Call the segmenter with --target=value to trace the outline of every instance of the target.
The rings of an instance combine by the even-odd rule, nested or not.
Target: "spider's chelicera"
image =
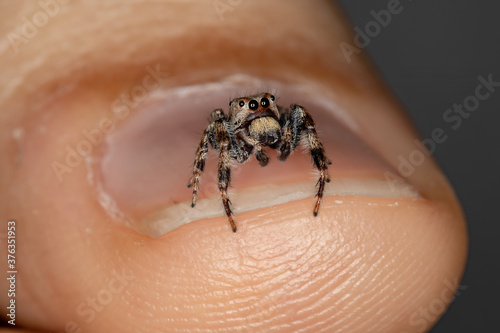
[[[233,218],[227,191],[230,181],[230,165],[231,159],[243,164],[254,153],[261,166],[266,166],[270,160],[263,149],[267,147],[278,150],[278,159],[283,162],[299,145],[302,137],[305,137],[308,148],[315,166],[319,171],[317,198],[313,213],[315,217],[318,213],[324,190],[325,183],[330,181],[327,165],[331,164],[316,131],[314,121],[304,107],[294,104],[288,109],[276,105],[274,96],[268,92],[256,95],[233,99],[229,104],[229,111],[227,115],[220,109],[214,110],[211,114],[211,122],[205,130],[196,153],[193,175],[189,181],[188,187],[193,187],[192,208],[196,203],[200,182],[208,152],[209,144],[215,149],[219,151],[218,166],[218,187],[220,191],[225,212],[233,231],[236,232],[237,228]]]

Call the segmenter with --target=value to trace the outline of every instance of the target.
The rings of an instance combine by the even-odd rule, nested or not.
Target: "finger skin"
[[[432,326],[450,303],[462,275],[467,251],[467,237],[462,212],[451,188],[430,157],[406,179],[422,193],[422,199],[396,199],[364,197],[324,197],[319,216],[312,217],[313,198],[238,214],[238,233],[231,232],[225,217],[195,221],[156,239],[141,235],[107,215],[100,205],[94,188],[89,184],[87,171],[83,163],[59,182],[50,167],[51,162],[64,160],[66,146],[82,141],[82,129],[94,127],[108,113],[111,103],[123,90],[128,91],[143,77],[146,64],[159,63],[171,72],[166,87],[193,82],[195,72],[205,80],[215,80],[243,67],[247,73],[292,82],[310,83],[326,94],[336,92],[339,104],[355,118],[366,141],[396,167],[399,155],[407,156],[417,136],[398,105],[371,72],[361,56],[348,65],[338,47],[339,41],[352,39],[338,11],[325,1],[314,4],[255,1],[245,2],[222,21],[213,13],[212,4],[168,3],[130,8],[144,14],[136,16],[120,11],[75,1],[66,7],[15,54],[4,50],[3,77],[10,83],[0,96],[0,121],[0,150],[5,152],[5,161],[0,167],[1,202],[0,215],[16,219],[18,228],[18,273],[17,316],[19,325],[39,330],[98,332],[177,331],[278,331],[421,332]],[[84,28],[97,11],[106,25],[95,28],[92,43],[88,43],[89,29],[82,35],[59,35]],[[24,129],[22,155],[11,131],[21,125]],[[9,17],[2,28],[5,35],[20,23]],[[37,66],[30,66],[34,55],[43,54]],[[37,13],[39,6],[26,4],[27,12]],[[283,43],[283,35],[301,43]],[[186,29],[182,38],[176,35],[180,26]],[[87,65],[70,71],[74,63]],[[242,25],[252,19],[252,29]],[[18,12],[7,8],[3,15]],[[138,27],[133,35],[127,26]],[[6,306],[8,300],[3,295],[1,305]],[[271,33],[269,22],[276,22]],[[3,238],[0,247],[7,248]],[[68,44],[55,43],[67,39]]]

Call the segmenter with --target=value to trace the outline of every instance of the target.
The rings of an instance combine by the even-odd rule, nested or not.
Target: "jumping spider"
[[[313,162],[320,174],[318,182],[317,200],[313,212],[315,217],[318,213],[323,194],[325,183],[330,181],[328,166],[332,162],[325,156],[325,151],[316,131],[314,121],[304,107],[294,104],[288,109],[276,105],[274,96],[268,92],[251,96],[237,98],[230,101],[228,116],[220,109],[216,109],[211,114],[211,122],[205,130],[196,153],[193,174],[188,183],[188,187],[193,187],[192,208],[196,203],[200,180],[207,156],[209,143],[215,149],[219,151],[218,168],[218,185],[226,215],[233,231],[236,232],[237,228],[232,216],[227,190],[230,183],[230,163],[232,159],[242,163],[248,160],[253,151],[261,166],[267,166],[269,159],[263,148],[268,147],[278,150],[278,159],[283,162],[298,146],[303,135],[305,137]]]

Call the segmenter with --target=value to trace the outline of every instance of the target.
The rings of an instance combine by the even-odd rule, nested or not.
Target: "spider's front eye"
[[[275,96],[273,95],[270,96],[271,101],[275,101]]]
[[[249,108],[252,110],[256,110],[258,107],[258,102],[255,100],[251,100],[249,103]]]
[[[244,101],[240,101],[239,104],[240,107],[243,107],[245,105]]]
[[[267,108],[270,104],[268,99],[266,98],[262,98],[261,101],[261,105],[263,108]]]

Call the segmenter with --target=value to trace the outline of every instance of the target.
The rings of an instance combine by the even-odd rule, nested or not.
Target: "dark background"
[[[500,234],[500,196],[498,192],[500,185],[500,130],[500,87],[487,99],[481,102],[478,109],[454,131],[443,119],[444,112],[456,103],[462,103],[467,96],[474,95],[479,76],[493,75],[493,81],[500,82],[500,1],[488,0],[465,1],[461,0],[399,0],[403,9],[399,14],[392,15],[391,22],[374,37],[365,49],[389,85],[412,116],[422,137],[429,138],[432,130],[438,127],[445,128],[449,139],[437,147],[434,156],[454,187],[463,206],[467,217],[470,236],[470,246],[468,262],[462,285],[466,287],[457,297],[445,315],[432,330],[431,333],[456,332],[500,332],[498,321],[500,316],[500,247],[498,238]],[[390,0],[339,0],[350,18],[352,27],[357,27],[364,31],[366,24],[375,19],[370,12],[387,9]]]

